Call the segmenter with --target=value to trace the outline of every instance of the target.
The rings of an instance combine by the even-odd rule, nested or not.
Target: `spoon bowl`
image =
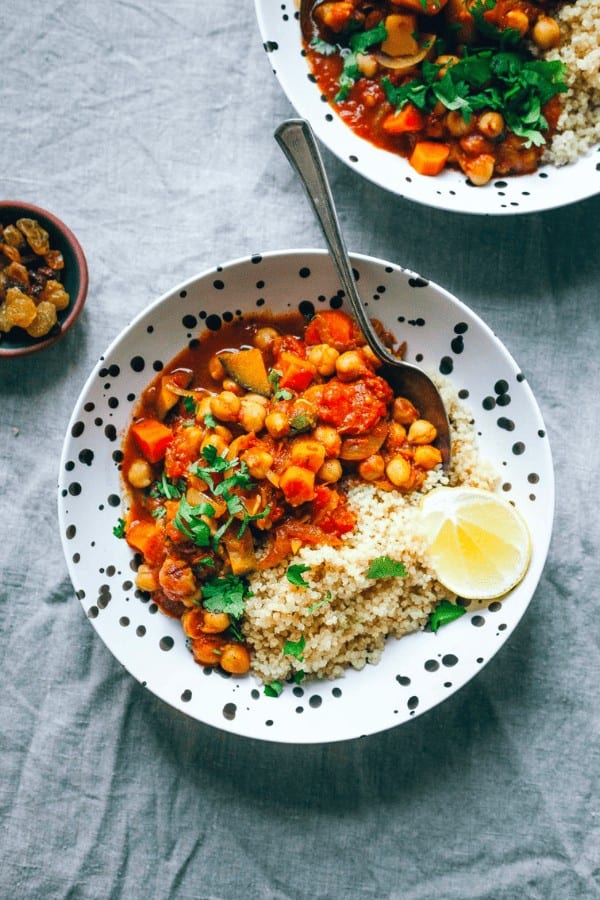
[[[282,123],[275,131],[275,138],[299,176],[319,222],[346,296],[367,343],[383,364],[380,373],[390,385],[395,396],[405,396],[419,409],[421,416],[431,422],[437,430],[436,445],[441,452],[443,469],[449,468],[451,456],[451,444],[450,429],[446,410],[436,385],[422,369],[395,356],[381,342],[371,322],[357,288],[351,264],[341,230],[331,191],[318,146],[309,123],[301,119],[291,119]]]

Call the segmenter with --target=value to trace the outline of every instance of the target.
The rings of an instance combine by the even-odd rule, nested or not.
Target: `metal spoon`
[[[321,227],[343,288],[366,340],[373,351],[384,364],[380,372],[393,389],[394,395],[407,397],[420,412],[421,417],[433,423],[437,431],[436,443],[442,455],[443,468],[447,469],[450,463],[451,449],[450,430],[446,410],[437,388],[431,379],[418,367],[394,356],[381,342],[371,322],[358,292],[351,264],[341,230],[324,166],[312,129],[307,121],[300,119],[292,119],[282,123],[275,131],[275,138],[300,177]]]

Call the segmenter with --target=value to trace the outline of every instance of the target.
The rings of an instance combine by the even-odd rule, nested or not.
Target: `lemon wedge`
[[[441,487],[433,490],[423,498],[420,511],[420,525],[428,545],[429,561],[440,583],[462,598],[488,600],[504,595],[522,580],[529,565],[531,554],[531,538],[526,522],[516,508],[501,496],[481,489],[466,487]]]

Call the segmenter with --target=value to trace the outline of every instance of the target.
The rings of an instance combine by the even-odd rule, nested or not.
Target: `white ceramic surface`
[[[494,215],[535,212],[558,207],[595,195],[600,189],[600,146],[596,146],[574,164],[559,167],[544,165],[535,174],[494,179],[484,187],[472,187],[462,172],[447,169],[437,177],[420,176],[402,157],[376,147],[352,132],[323,98],[310,73],[302,48],[298,15],[293,0],[282,3],[277,0],[255,0],[256,13],[264,47],[272,68],[289,100],[299,115],[309,121],[316,135],[330,151],[351,168],[375,184],[395,194],[428,206],[456,212]]]
[[[236,260],[206,272],[177,287],[150,305],[109,347],[84,385],[68,427],[60,467],[58,500],[61,537],[73,586],[94,629],[126,669],[152,692],[190,717],[236,734],[280,742],[317,743],[353,738],[394,727],[436,706],[478,673],[508,639],[531,601],[547,555],[553,519],[554,487],[551,454],[543,420],[530,388],[513,359],[492,332],[469,308],[440,288],[391,263],[353,254],[361,292],[373,314],[408,344],[407,359],[446,374],[472,409],[483,455],[495,464],[502,478],[501,490],[523,512],[533,537],[533,556],[525,579],[510,595],[482,610],[473,610],[436,633],[426,631],[388,642],[381,663],[335,681],[287,685],[279,698],[268,698],[254,677],[227,677],[197,666],[187,648],[180,623],[162,615],[134,586],[133,554],[124,540],[115,539],[112,530],[121,514],[120,447],[138,396],[154,375],[205,327],[216,328],[233,316],[265,309],[277,312],[340,305],[340,288],[329,256],[320,250],[294,250]]]

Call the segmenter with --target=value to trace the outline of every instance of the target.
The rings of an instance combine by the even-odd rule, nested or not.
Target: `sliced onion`
[[[408,56],[391,56],[380,51],[373,54],[380,66],[394,71],[401,74],[408,72],[425,59],[432,51],[435,35],[431,34],[423,34],[420,39],[425,45],[420,49],[418,53]]]
[[[365,459],[378,452],[387,437],[388,431],[388,423],[385,421],[380,421],[369,434],[361,435],[347,436],[343,439],[339,457],[348,461],[359,461]]]

